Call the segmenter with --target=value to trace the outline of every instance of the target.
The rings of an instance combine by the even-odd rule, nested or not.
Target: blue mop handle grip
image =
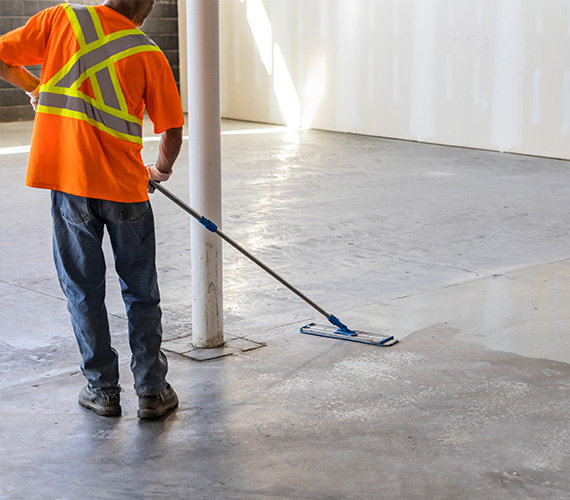
[[[356,332],[352,331],[335,316],[331,314],[328,318],[327,318],[330,323],[338,327],[341,333],[344,333],[350,335],[356,335]]]
[[[201,224],[208,230],[214,233],[218,231],[218,228],[216,224],[212,221],[204,216],[203,216],[197,221]]]

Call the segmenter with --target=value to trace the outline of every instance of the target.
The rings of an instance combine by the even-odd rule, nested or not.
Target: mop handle
[[[284,279],[270,268],[221,231],[215,223],[200,214],[171,192],[165,188],[158,182],[151,180],[149,182],[151,186],[160,192],[201,223],[206,229],[218,235],[224,240],[290,290],[325,317],[332,323],[340,327],[343,326],[337,318],[327,312],[290,284]]]

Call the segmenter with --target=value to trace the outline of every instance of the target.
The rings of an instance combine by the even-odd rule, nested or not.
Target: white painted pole
[[[221,175],[220,118],[219,49],[219,0],[192,0],[187,3],[188,106],[190,197],[191,205],[198,211],[221,227]],[[193,344],[201,349],[223,346],[222,253],[222,241],[218,236],[206,230],[196,221],[191,222],[192,304]]]

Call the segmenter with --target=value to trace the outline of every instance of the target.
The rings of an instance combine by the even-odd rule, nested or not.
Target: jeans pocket
[[[57,208],[63,219],[70,223],[76,224],[88,221],[90,218],[90,212],[87,198],[82,197],[69,194],[58,191],[52,191],[52,203],[54,208]]]
[[[150,209],[150,201],[142,201],[144,202],[130,203],[117,203],[118,215],[118,221],[128,221],[132,222],[136,221],[145,215]]]

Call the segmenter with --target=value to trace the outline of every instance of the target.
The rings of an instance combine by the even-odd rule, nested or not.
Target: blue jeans
[[[153,395],[159,393],[166,385],[167,359],[161,350],[162,334],[160,300],[155,261],[155,238],[153,214],[149,202],[123,203],[80,197],[52,190],[53,242],[55,263],[61,287],[68,300],[68,306],[74,331],[82,358],[82,370],[92,391],[108,394],[120,393],[117,351],[112,347],[105,301],[105,277],[106,269],[102,243],[105,226],[110,238],[128,319],[129,341],[132,355],[131,364],[137,395]]]

